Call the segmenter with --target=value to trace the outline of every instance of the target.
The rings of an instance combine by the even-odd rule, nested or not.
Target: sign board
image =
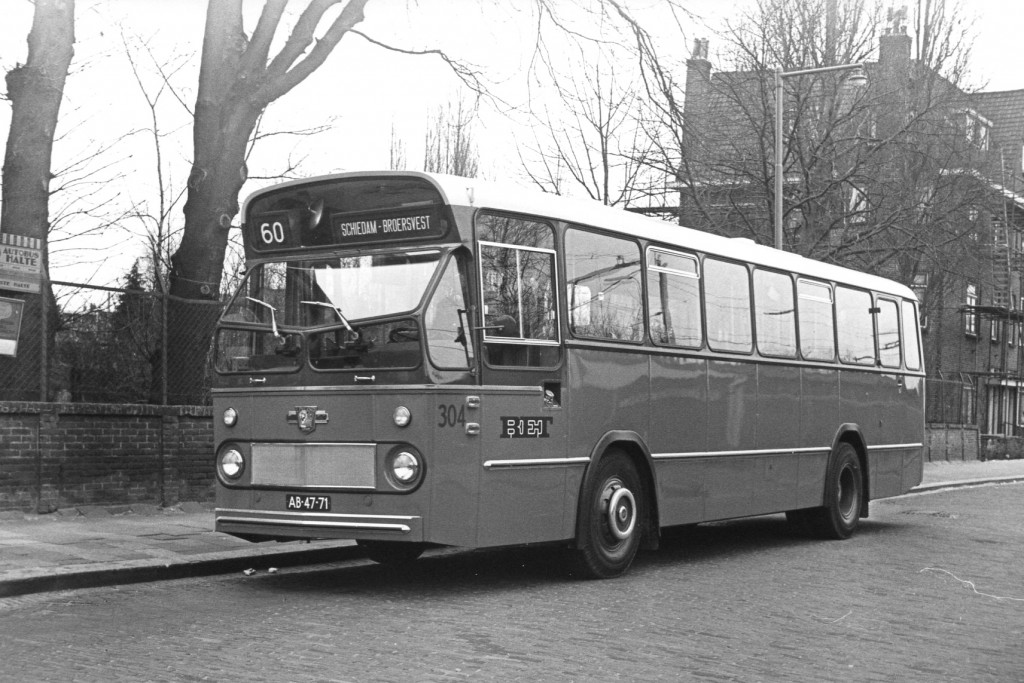
[[[40,293],[40,288],[42,261],[42,244],[40,239],[0,232],[0,289],[31,293]]]
[[[16,356],[17,347],[24,307],[24,301],[14,299],[0,298],[0,355]]]

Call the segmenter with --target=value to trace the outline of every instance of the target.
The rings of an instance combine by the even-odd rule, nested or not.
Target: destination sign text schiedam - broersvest
[[[382,215],[378,212],[363,214],[336,215],[332,217],[332,225],[333,241],[338,244],[349,244],[423,238],[435,238],[443,235],[444,229],[438,213],[433,211],[421,212]]]

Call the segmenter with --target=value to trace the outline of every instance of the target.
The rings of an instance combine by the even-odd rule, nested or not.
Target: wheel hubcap
[[[636,506],[633,494],[627,488],[614,483],[606,511],[609,530],[614,537],[621,541],[628,539],[634,531],[636,520]]]

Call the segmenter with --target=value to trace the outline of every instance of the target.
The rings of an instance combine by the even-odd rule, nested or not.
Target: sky
[[[188,173],[191,141],[188,110],[194,102],[206,0],[77,0],[75,61],[66,88],[54,165],[59,172],[98,150],[104,150],[84,168],[81,190],[112,213],[130,206],[152,213],[156,210],[156,168],[151,113],[126,59],[125,41],[134,46],[143,87],[156,102],[165,184],[178,193]],[[269,132],[328,126],[330,130],[311,138],[277,135],[260,144],[249,164],[252,176],[277,174],[291,162],[302,160],[299,175],[388,167],[392,134],[404,142],[410,168],[418,168],[428,118],[441,106],[460,98],[459,81],[437,57],[399,55],[377,48],[356,37],[346,37],[321,69],[268,110],[263,130]],[[536,33],[523,0],[505,2],[500,18],[478,0],[369,0],[363,30],[376,38],[419,49],[439,47],[486,70],[489,86],[502,100],[482,105],[476,136],[480,151],[482,176],[524,182],[516,146],[532,140],[523,105],[543,100],[543,94],[525,90],[524,74],[530,65]],[[64,223],[71,238],[54,239],[51,245],[52,279],[114,286],[146,248],[146,226],[141,219],[122,219],[101,234],[80,230],[89,220],[78,218]],[[1024,0],[963,0],[966,11],[976,19],[971,81],[986,90],[1024,89],[1024,72],[1017,54],[1024,31]],[[682,40],[676,32],[667,48],[683,59],[696,37],[710,37],[714,55],[715,30],[752,0],[687,0],[687,4],[700,19],[684,24]],[[24,59],[33,6],[28,0],[0,0],[0,72]],[[155,62],[175,71],[170,79],[178,96],[161,90]],[[638,13],[657,13],[659,0],[628,0]],[[0,104],[0,144],[6,141],[10,107]],[[247,27],[251,30],[263,2],[247,0]],[[82,209],[82,204],[66,207],[55,197],[50,216]],[[271,181],[254,178],[243,189],[243,195]],[[148,43],[155,59],[151,60],[137,47]],[[180,224],[180,203],[172,216]]]

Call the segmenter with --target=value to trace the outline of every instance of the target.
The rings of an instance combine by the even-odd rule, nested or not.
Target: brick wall
[[[950,461],[973,461],[979,459],[981,438],[977,427],[969,425],[929,423],[926,428],[927,462]]]
[[[17,402],[0,402],[0,511],[50,512],[71,506],[146,503],[170,505],[183,501],[212,500],[214,475],[211,409],[207,407]]]

